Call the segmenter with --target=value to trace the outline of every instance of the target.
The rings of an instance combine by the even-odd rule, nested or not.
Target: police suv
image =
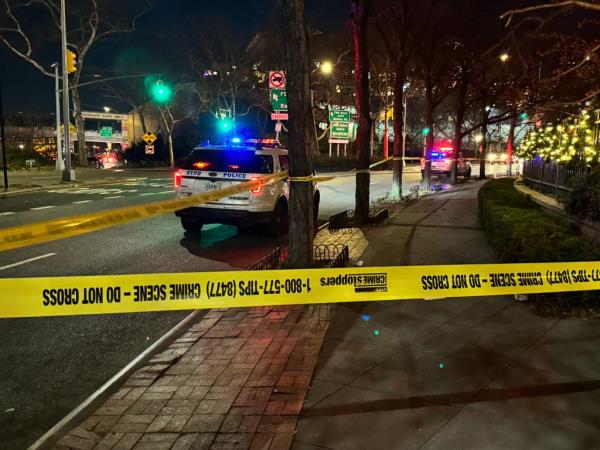
[[[246,182],[257,178],[289,171],[289,159],[287,150],[280,148],[278,141],[271,139],[252,139],[241,142],[224,145],[209,145],[196,147],[189,155],[182,168],[175,173],[175,184],[178,198],[229,187],[241,182]],[[289,183],[286,178],[262,185],[241,193],[197,206],[176,211],[176,215],[180,218],[182,226],[186,231],[199,231],[204,224],[218,223],[234,225],[242,227],[265,223],[273,235],[285,235],[289,226],[288,213]],[[314,219],[316,223],[320,198],[318,187],[315,183],[314,192]]]

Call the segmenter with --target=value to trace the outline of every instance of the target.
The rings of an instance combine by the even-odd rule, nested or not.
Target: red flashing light
[[[175,174],[174,182],[175,188],[179,188],[181,185],[182,177],[182,173],[179,171],[178,170]]]
[[[198,169],[207,169],[210,165],[210,163],[206,162],[197,162],[193,164],[193,168],[194,167]]]
[[[236,171],[240,169],[240,166],[235,164],[232,164],[228,166],[230,169]]]

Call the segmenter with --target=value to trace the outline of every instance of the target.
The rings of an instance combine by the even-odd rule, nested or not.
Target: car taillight
[[[209,167],[210,165],[210,163],[206,162],[197,162],[193,164],[193,168],[194,167],[198,169],[205,169]]]
[[[263,186],[261,183],[260,185],[256,186],[251,189],[252,193],[256,193],[255,194],[262,192]],[[251,181],[257,181],[259,178],[254,177],[249,180]]]
[[[182,174],[179,172],[177,172],[176,171],[174,180],[175,188],[179,188],[181,186]]]

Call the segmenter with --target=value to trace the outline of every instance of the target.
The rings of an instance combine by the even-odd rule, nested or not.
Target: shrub
[[[518,263],[597,260],[600,253],[597,248],[589,245],[583,239],[577,226],[563,218],[546,212],[537,205],[519,194],[513,187],[513,179],[489,180],[480,190],[478,197],[480,219],[489,242],[502,262]],[[530,296],[534,309],[541,314],[565,317],[575,313],[584,314],[597,313],[600,306],[599,292],[571,292],[551,294],[539,294]]]
[[[565,210],[571,215],[577,218],[593,221],[600,221],[600,169],[596,168],[589,175],[585,181],[576,185],[570,195],[565,204]]]

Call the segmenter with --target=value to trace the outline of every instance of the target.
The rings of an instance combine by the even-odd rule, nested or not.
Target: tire
[[[271,229],[271,233],[275,236],[283,236],[287,234],[289,230],[289,223],[288,208],[287,204],[284,200],[280,200],[276,205],[270,227]]]
[[[200,232],[203,225],[202,222],[197,219],[195,219],[188,217],[180,217],[181,221],[181,224],[184,230],[188,232]]]

